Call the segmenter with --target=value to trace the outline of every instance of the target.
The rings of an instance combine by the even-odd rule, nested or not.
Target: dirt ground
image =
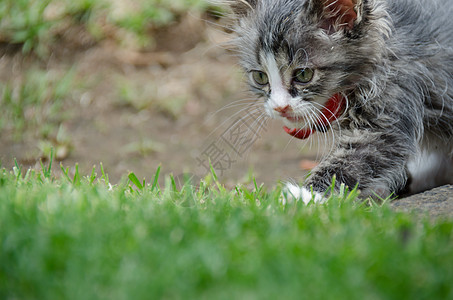
[[[30,56],[25,57],[17,50],[3,45],[0,61],[0,80],[18,77],[35,65],[50,72],[75,68],[77,81],[81,82],[71,93],[71,100],[65,103],[65,111],[69,112],[69,117],[60,124],[70,141],[70,146],[57,153],[57,158],[65,166],[74,169],[76,162],[83,174],[89,174],[93,166],[102,163],[112,182],[117,182],[131,172],[150,181],[157,167],[161,165],[163,174],[193,173],[199,178],[205,175],[209,157],[222,182],[229,185],[248,181],[248,173],[252,170],[258,184],[264,183],[270,187],[275,185],[279,180],[303,180],[317,156],[317,136],[304,143],[285,134],[280,123],[272,121],[264,122],[255,99],[249,94],[234,53],[223,46],[229,36],[218,26],[205,21],[203,16],[189,15],[180,22],[155,34],[156,45],[152,51],[145,52],[119,46],[108,39],[95,43],[81,30],[67,33],[48,60],[43,61]],[[6,131],[0,135],[0,157],[3,167],[12,168],[15,157],[24,167],[39,167],[38,161],[41,156],[35,136],[26,136],[19,141]],[[57,162],[54,170],[60,169]]]

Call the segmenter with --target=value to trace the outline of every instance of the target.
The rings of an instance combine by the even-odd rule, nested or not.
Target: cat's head
[[[253,91],[265,99],[265,110],[269,116],[282,119],[289,128],[314,128],[320,130],[328,128],[318,128],[320,123],[327,124],[324,120],[333,116],[322,116],[327,102],[335,95],[347,98],[348,94],[362,84],[366,83],[382,56],[382,44],[390,29],[385,20],[385,10],[371,0],[231,0],[227,2],[232,9],[236,23],[234,30],[237,36],[235,43],[240,54],[242,66],[247,74],[250,85]]]

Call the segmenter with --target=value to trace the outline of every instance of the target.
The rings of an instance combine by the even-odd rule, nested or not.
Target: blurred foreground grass
[[[0,299],[159,299],[163,298],[224,299],[451,299],[453,295],[453,222],[449,220],[430,220],[391,211],[387,204],[369,206],[355,201],[354,193],[332,198],[327,204],[306,206],[301,203],[280,204],[280,188],[269,191],[257,186],[252,191],[240,186],[228,191],[211,176],[206,177],[197,188],[187,184],[180,189],[170,177],[165,187],[160,188],[155,179],[149,184],[139,182],[133,173],[128,177],[133,180],[111,187],[106,174],[81,176],[76,169],[59,179],[53,177],[48,166],[41,171],[22,172],[17,166],[13,171],[0,170]]]

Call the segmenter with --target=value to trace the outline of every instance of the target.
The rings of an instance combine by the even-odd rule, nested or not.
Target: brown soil
[[[256,140],[251,132],[241,133],[240,137],[252,143],[250,148],[239,156],[221,140],[224,132],[233,128],[241,116],[249,124],[254,122],[240,109],[248,107],[235,105],[230,108],[224,108],[240,99],[253,99],[244,90],[243,77],[233,53],[221,46],[229,37],[216,26],[210,25],[197,16],[189,15],[173,26],[155,33],[156,46],[153,51],[143,52],[120,46],[108,39],[101,42],[92,41],[82,30],[73,29],[65,34],[49,59],[44,62],[31,56],[25,57],[11,45],[1,46],[4,54],[0,56],[0,80],[5,81],[12,77],[19,77],[31,67],[37,65],[49,72],[67,70],[73,65],[76,69],[76,79],[83,83],[80,87],[75,88],[65,108],[71,116],[61,124],[70,139],[71,148],[58,155],[64,166],[74,166],[77,162],[83,174],[88,174],[93,166],[102,162],[112,182],[116,182],[132,171],[140,178],[151,179],[158,165],[162,164],[162,174],[195,173],[199,178],[206,173],[197,158],[207,159],[203,154],[216,146],[217,154],[230,155],[230,161],[223,160],[225,170],[220,179],[229,185],[246,181],[248,171],[252,169],[257,182],[273,186],[280,180],[302,180],[316,157],[316,147],[311,148],[285,134],[279,123],[269,122]],[[37,167],[41,154],[36,137],[26,135],[20,140],[15,140],[8,132],[0,135],[0,157],[3,167],[11,168],[15,157],[24,167]],[[132,91],[139,89],[142,93],[125,103],[118,94],[119,86],[126,82]],[[151,104],[146,100],[155,96],[160,101],[158,106]],[[257,129],[256,124],[251,124],[251,130]]]

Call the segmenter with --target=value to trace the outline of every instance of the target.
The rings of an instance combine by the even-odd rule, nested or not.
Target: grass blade
[[[69,167],[65,169],[62,163],[60,163],[60,168],[64,177],[71,183],[73,183],[72,179],[69,176]]]
[[[13,169],[13,171],[16,176],[16,181],[20,179],[18,178],[21,178],[21,168],[18,163],[15,157],[14,160],[15,165]]]
[[[159,165],[154,176],[153,184],[152,185],[151,189],[152,193],[157,187],[159,190],[158,181],[161,169],[161,166]]]
[[[134,185],[140,190],[143,190],[144,186],[142,184],[138,179],[136,175],[132,172],[130,173],[129,173],[128,177],[131,182],[135,184]]]
[[[96,171],[95,173],[96,169],[96,166],[93,166],[91,174],[88,179],[89,179],[90,186],[91,185],[94,183],[94,182],[97,176]]]
[[[110,183],[109,182],[109,178],[107,173],[106,175],[106,171],[105,173],[104,168],[102,162],[100,164],[101,173],[102,175],[101,180],[102,178],[108,187]]]
[[[79,167],[77,163],[75,165],[75,171],[73,179],[73,184],[79,186],[81,183],[81,177],[79,171]]]

